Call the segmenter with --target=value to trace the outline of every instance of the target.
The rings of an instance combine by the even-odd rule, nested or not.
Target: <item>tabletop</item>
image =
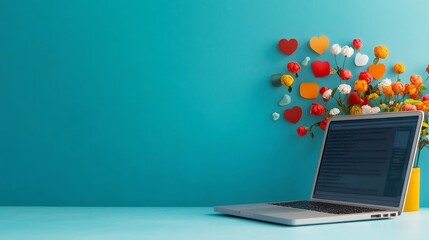
[[[381,220],[293,227],[261,222],[214,213],[212,207],[0,207],[0,239],[30,239],[34,240],[43,239],[89,239],[93,240],[102,239],[146,239],[150,240],[165,239],[201,239],[205,240],[218,239],[247,239],[280,239],[284,240],[303,239],[331,240],[336,239],[358,240],[365,239],[428,239],[429,233],[429,209],[422,209],[418,212],[404,213],[398,218]]]

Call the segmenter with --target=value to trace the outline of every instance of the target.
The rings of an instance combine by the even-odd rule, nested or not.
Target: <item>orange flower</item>
[[[388,98],[392,98],[394,96],[394,92],[391,85],[389,86],[387,86],[383,87],[383,92],[386,96]]]
[[[393,70],[394,72],[398,74],[404,73],[405,71],[405,67],[404,65],[400,63],[396,63],[395,65],[394,63]]]
[[[429,101],[423,101],[422,104],[420,104],[416,106],[417,108],[417,110],[421,110],[421,111],[425,112],[429,110]]]
[[[368,87],[368,84],[366,80],[356,80],[354,84],[354,90],[359,93],[361,93],[367,91]]]
[[[415,85],[411,84],[406,84],[405,87],[404,93],[409,95],[412,96],[417,94],[417,89]]]
[[[403,94],[404,92],[404,87],[402,83],[400,82],[393,82],[391,85],[392,90],[397,94]]]
[[[415,85],[417,89],[421,89],[419,88],[423,85],[422,78],[420,75],[414,74],[410,76],[410,83],[414,85],[414,87]]]
[[[389,52],[387,47],[385,46],[376,46],[374,49],[374,53],[377,58],[384,59],[387,57]]]

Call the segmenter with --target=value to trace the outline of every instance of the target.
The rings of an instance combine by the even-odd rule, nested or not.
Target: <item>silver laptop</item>
[[[412,168],[424,115],[421,111],[406,112],[334,117],[329,122],[325,132],[320,158],[310,199],[303,201],[290,201],[240,205],[218,206],[213,209],[217,212],[247,218],[287,225],[303,225],[366,220],[383,219],[396,217],[401,214],[408,185],[409,176]]]

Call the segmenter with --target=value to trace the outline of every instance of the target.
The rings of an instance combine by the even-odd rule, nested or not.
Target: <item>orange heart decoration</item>
[[[386,68],[384,64],[383,63],[379,63],[377,64],[371,64],[368,69],[368,71],[375,79],[379,80],[384,74],[386,70]]]
[[[286,109],[284,112],[284,116],[286,120],[292,123],[296,124],[300,119],[302,115],[302,109],[298,106],[294,106],[294,107],[290,109]]]
[[[318,84],[314,82],[302,82],[300,86],[300,96],[306,99],[313,99],[317,98],[318,94],[319,88]]]
[[[310,40],[310,45],[311,49],[315,51],[316,53],[321,54],[329,47],[329,39],[325,36],[321,35],[323,36],[316,37],[312,37]]]

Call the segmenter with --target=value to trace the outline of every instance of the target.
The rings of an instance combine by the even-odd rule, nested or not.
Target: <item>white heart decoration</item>
[[[363,54],[359,53],[358,52],[355,56],[355,65],[358,66],[364,66],[368,63],[369,59],[368,55]]]
[[[280,116],[279,113],[275,112],[273,112],[272,115],[272,117],[274,121],[278,120]]]

